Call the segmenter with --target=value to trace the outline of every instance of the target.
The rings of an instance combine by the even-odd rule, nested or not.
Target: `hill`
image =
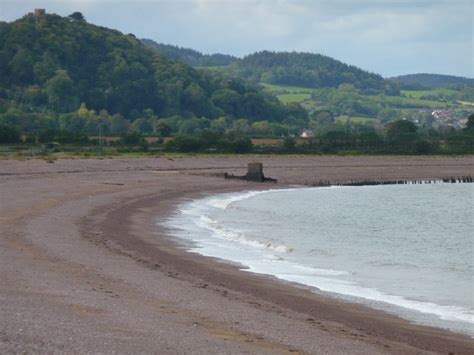
[[[384,79],[379,75],[367,72],[354,66],[348,65],[332,58],[320,54],[289,52],[280,52],[262,51],[245,57],[232,66],[231,71],[244,78],[251,79],[255,81],[271,84],[306,87],[308,88],[337,87],[342,84],[351,84],[358,89],[367,90],[383,90],[385,85]]]
[[[148,39],[142,39],[143,43],[157,52],[173,60],[179,61],[195,67],[221,67],[218,72],[230,74],[234,77],[239,77],[253,81],[271,84],[304,87],[308,88],[337,87],[342,84],[353,84],[356,88],[367,91],[374,90],[380,91],[386,88],[387,82],[379,75],[367,72],[354,66],[348,65],[332,58],[318,54],[294,52],[281,52],[263,51],[248,55],[242,59],[224,54],[215,54],[205,55],[195,50],[176,46],[157,43]]]
[[[198,71],[185,64],[173,61],[149,49],[131,34],[125,35],[118,31],[90,24],[80,17],[63,17],[52,14],[36,17],[31,14],[10,23],[0,22],[0,123],[17,124],[37,129],[48,125],[80,130],[98,120],[101,111],[101,120],[113,115],[120,115],[130,121],[145,118],[167,117],[177,115],[184,118],[201,117],[212,119],[224,116],[257,120],[279,121],[285,118],[293,108],[288,108],[273,97],[265,93],[259,88],[240,79],[224,78],[218,74]],[[92,117],[88,122],[77,123],[85,116]],[[25,113],[37,113],[31,119]],[[65,113],[76,113],[69,117]]]
[[[448,88],[460,89],[466,87],[474,87],[474,79],[470,78],[461,77],[448,75],[434,74],[421,73],[419,74],[413,74],[403,75],[395,77],[390,78],[389,80],[395,82],[405,84],[403,88],[410,89],[421,89],[425,88],[429,89]]]
[[[172,60],[179,61],[194,67],[225,66],[234,63],[239,60],[238,58],[233,56],[219,53],[213,54],[204,54],[193,49],[166,44],[156,42],[150,39],[141,39],[141,42],[150,48]]]

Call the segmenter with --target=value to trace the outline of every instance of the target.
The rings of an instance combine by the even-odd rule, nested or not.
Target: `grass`
[[[467,106],[472,107],[474,106],[474,102],[464,101],[456,101],[463,106]]]
[[[311,95],[310,94],[302,93],[292,93],[290,94],[285,94],[277,95],[277,97],[281,102],[285,104],[292,103],[300,103],[305,101],[311,99]]]
[[[301,93],[311,94],[312,93],[314,89],[302,87],[291,86],[281,85],[277,85],[264,83],[260,83],[265,89],[267,91],[272,93],[283,92],[292,94]]]
[[[407,97],[399,96],[365,96],[371,98],[375,102],[379,102],[391,106],[401,108],[439,108],[446,107],[446,103],[433,100],[424,100],[420,98],[427,95],[438,95],[436,94],[450,95],[457,92],[455,90],[447,89],[434,89],[436,90],[412,91],[408,90],[402,91]],[[264,83],[260,83],[266,91],[277,96],[280,101],[286,104],[294,102],[299,103],[305,102],[305,108],[314,109],[311,104],[309,107],[307,104],[311,98],[311,94],[315,92],[315,89],[294,86],[278,85]]]
[[[393,106],[398,108],[403,107],[409,107],[424,108],[428,107],[431,108],[435,108],[446,107],[447,104],[444,102],[435,101],[431,100],[426,100],[411,98],[395,96],[368,96],[375,101]]]
[[[279,138],[252,138],[251,140],[254,145],[257,146],[275,146],[282,145],[283,139]]]
[[[401,92],[408,97],[416,99],[419,99],[425,96],[436,96],[440,95],[445,96],[450,96],[455,94],[459,92],[458,91],[450,89],[442,88],[438,88],[440,89],[426,90],[417,91],[413,90],[402,90]]]
[[[352,123],[361,124],[372,124],[375,122],[375,118],[356,116],[340,116],[336,118],[336,121],[342,123],[347,124],[350,120]]]

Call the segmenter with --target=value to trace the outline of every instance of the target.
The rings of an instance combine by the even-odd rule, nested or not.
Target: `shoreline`
[[[244,254],[265,252],[274,253],[291,251],[291,249],[283,245],[271,245],[254,239],[248,240],[245,236],[243,242],[239,237],[236,241],[231,235],[231,242],[226,242],[226,236],[221,240],[222,235],[211,226],[210,230],[194,218],[196,211],[201,211],[208,218],[214,219],[212,212],[208,210],[210,204],[213,208],[226,209],[230,204],[267,193],[296,191],[301,190],[308,192],[313,189],[329,188],[325,186],[312,187],[300,186],[289,187],[281,186],[274,188],[269,187],[259,190],[245,190],[207,195],[178,204],[171,213],[171,220],[164,219],[164,222],[159,222],[159,226],[169,229],[167,238],[190,253],[198,254],[203,257],[214,258],[220,261],[234,266],[239,270],[270,278],[294,287],[305,288],[321,296],[339,300],[343,302],[359,304],[399,317],[415,324],[429,326],[465,335],[474,338],[473,325],[467,318],[466,314],[457,314],[458,320],[447,320],[442,318],[441,313],[426,313],[420,310],[419,306],[436,306],[446,311],[446,307],[459,307],[454,305],[440,305],[428,300],[423,301],[414,308],[400,305],[399,301],[410,302],[409,298],[395,294],[389,294],[374,288],[365,288],[369,291],[381,292],[379,297],[373,298],[354,293],[339,292],[320,286],[319,282],[295,281],[272,270],[275,266],[268,268],[268,264],[262,268],[253,264],[254,258],[248,259]],[[214,243],[221,243],[224,250],[233,247],[228,243],[238,245],[242,242],[246,251],[241,257],[236,257],[227,251],[223,253],[214,248]],[[462,184],[462,181],[455,182],[438,180],[419,184]],[[284,258],[288,262],[305,267],[312,267],[294,260]],[[207,237],[203,240],[187,235],[204,233]],[[323,270],[330,272],[334,272],[323,265],[318,265],[315,271]],[[332,280],[331,274],[322,274],[329,277],[328,282],[338,282],[337,278]],[[396,298],[396,301],[381,300],[381,297]],[[349,185],[336,185],[329,187],[344,188]],[[193,211],[189,217],[185,211]],[[188,218],[195,222],[187,223]],[[347,273],[346,269],[338,272]],[[375,186],[370,184],[363,187]],[[211,238],[211,243],[206,239]],[[281,266],[277,269],[282,270]],[[248,250],[246,246],[250,246]]]
[[[165,227],[157,226],[157,234],[161,234],[161,239],[157,247],[154,242],[141,237],[140,243],[136,243],[137,234],[132,239],[122,234],[114,240],[126,250],[132,249],[146,259],[142,261],[154,267],[155,261],[166,260],[165,264],[173,269],[171,272],[190,282],[198,278],[204,284],[220,286],[228,290],[252,296],[257,299],[269,302],[304,315],[315,322],[335,322],[351,328],[360,337],[370,336],[383,339],[390,342],[406,341],[408,345],[419,345],[422,350],[446,352],[450,352],[450,340],[458,337],[473,341],[469,336],[440,328],[417,324],[384,311],[375,309],[363,304],[352,302],[313,292],[310,287],[298,286],[294,283],[279,279],[270,275],[263,275],[242,271],[241,267],[219,258],[205,256],[195,252],[188,251],[186,247],[171,236]],[[202,192],[189,194],[178,194],[166,200],[169,205],[164,209],[154,209],[156,218],[166,218],[183,199],[193,200],[202,196]],[[100,227],[111,234],[115,227],[112,222],[123,218],[126,213],[119,210]],[[154,206],[154,199],[138,202],[137,208]],[[239,189],[211,191],[215,194],[243,191]],[[128,243],[133,239],[134,245]],[[209,190],[203,193],[208,196]]]
[[[151,352],[159,350],[164,353],[201,351],[279,353],[297,352],[356,353],[417,353],[431,351],[442,353],[471,353],[474,348],[473,339],[456,333],[414,324],[383,312],[326,297],[272,278],[241,271],[236,266],[188,252],[169,237],[169,232],[155,223],[156,219],[168,216],[179,202],[208,194],[265,188],[269,185],[225,181],[208,175],[235,165],[245,166],[246,157],[223,162],[217,159],[190,162],[158,161],[106,161],[96,165],[86,162],[47,164],[43,162],[11,163],[9,172],[18,174],[2,176],[2,196],[7,202],[2,213],[6,228],[2,231],[2,285],[1,297],[6,300],[0,311],[8,323],[1,329],[0,349],[9,350],[52,351]],[[314,174],[300,174],[308,167],[303,163],[292,180],[287,167],[299,168],[293,161],[272,158],[266,164],[269,176],[281,178],[282,186],[312,178]],[[472,158],[456,169],[465,174]],[[113,339],[113,343],[104,344],[97,336]],[[121,172],[112,175],[104,171],[108,167]],[[193,165],[185,172],[175,165]],[[150,164],[165,165],[157,172]],[[286,173],[281,172],[276,164],[284,165]],[[69,171],[66,177],[57,171]],[[432,173],[424,171],[416,178]],[[51,314],[57,318],[52,324]]]

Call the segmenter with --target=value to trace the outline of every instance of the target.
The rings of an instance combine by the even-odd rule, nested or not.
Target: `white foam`
[[[199,227],[206,229],[213,233],[214,237],[240,243],[240,244],[257,248],[267,249],[272,250],[276,252],[283,253],[287,253],[292,252],[293,248],[283,245],[276,245],[270,242],[263,242],[251,239],[245,236],[243,233],[236,231],[224,228],[218,224],[218,222],[213,220],[206,215],[202,215],[194,221]]]
[[[285,260],[285,254],[292,251],[291,246],[281,245],[275,245],[270,242],[263,242],[252,239],[238,231],[225,228],[209,216],[213,214],[208,208],[223,210],[227,209],[232,203],[250,198],[260,194],[273,192],[290,191],[295,189],[251,191],[238,194],[225,194],[190,202],[182,206],[176,219],[170,221],[170,226],[186,231],[181,236],[190,237],[197,242],[197,246],[191,250],[207,256],[222,258],[238,263],[246,267],[245,271],[275,276],[280,279],[317,288],[322,291],[383,303],[426,314],[435,316],[442,320],[474,324],[474,314],[472,310],[457,306],[441,305],[430,302],[412,300],[400,296],[388,294],[372,288],[362,287],[346,279],[350,273],[346,271],[316,268]],[[206,232],[207,237],[198,237],[199,233],[196,233],[196,227]],[[348,187],[325,187],[329,189]],[[188,224],[182,222],[187,220]]]
[[[315,287],[322,291],[341,294],[342,295],[351,296],[377,302],[387,303],[396,306],[412,310],[426,314],[430,314],[438,316],[441,320],[458,321],[474,324],[474,312],[471,310],[456,306],[451,306],[439,305],[434,303],[411,300],[399,296],[386,294],[375,289],[361,287],[349,281],[331,278],[313,277],[309,277],[308,275],[283,273],[275,272],[274,276],[287,281],[295,282],[310,286]],[[250,271],[262,273],[261,267],[249,267]]]
[[[243,192],[235,193],[231,193],[223,194],[210,198],[204,199],[201,203],[203,202],[212,207],[220,209],[226,209],[230,205],[235,202],[242,201],[258,195],[276,192],[289,191],[296,190],[293,188],[289,189],[274,189],[254,191],[249,191],[242,193]]]
[[[225,209],[231,204],[235,202],[244,200],[263,193],[267,193],[267,189],[263,191],[250,191],[242,194],[224,194],[217,197],[211,198],[205,201],[207,205],[220,209]]]

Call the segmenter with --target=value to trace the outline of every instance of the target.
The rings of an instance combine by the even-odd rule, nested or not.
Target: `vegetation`
[[[425,131],[421,130],[412,122],[400,120],[391,123],[381,132],[364,125],[338,125],[314,138],[304,139],[297,139],[289,136],[278,140],[267,139],[259,141],[259,145],[253,144],[248,137],[231,133],[223,135],[212,131],[204,131],[198,134],[181,134],[167,140],[159,139],[152,142],[142,135],[138,133],[129,134],[116,141],[110,141],[101,147],[97,139],[91,140],[71,132],[51,132],[50,136],[45,139],[46,135],[41,135],[40,142],[44,142],[41,152],[52,149],[56,152],[66,151],[81,152],[95,152],[105,154],[110,154],[134,152],[147,152],[151,154],[170,152],[187,153],[230,153],[234,154],[257,153],[332,154],[474,154],[474,116],[469,127],[461,131],[452,130],[443,132]],[[35,144],[21,145],[31,150]]]
[[[185,48],[167,44],[158,43],[150,39],[141,39],[141,42],[158,53],[172,60],[180,62],[195,67],[205,67],[226,66],[235,62],[239,59],[238,58],[230,55],[222,54],[204,54],[193,49]]]
[[[331,87],[337,87],[342,84],[351,84],[360,89],[380,91],[384,89],[385,83],[381,76],[364,71],[356,67],[345,64],[329,57],[318,54],[290,52],[278,52],[262,51],[245,57],[229,68],[229,72],[233,73],[244,78],[263,83],[306,87],[310,88]]]
[[[277,96],[278,98],[281,102],[286,104],[291,103],[300,103],[305,101],[311,98],[311,94],[299,93],[295,93],[291,94],[282,94]]]
[[[0,125],[0,143],[19,143],[20,141],[20,131],[16,128],[11,126],[5,125]]]
[[[391,81],[403,84],[403,88],[407,90],[434,89],[448,87],[460,89],[466,87],[474,87],[474,79],[454,76],[446,75],[420,73],[422,74],[413,74],[405,75],[394,77],[390,79]]]
[[[216,153],[280,152],[311,153],[400,153],[408,154],[455,153],[473,153],[474,88],[467,85],[433,90],[398,90],[401,84],[391,83],[376,75],[324,56],[306,53],[286,53],[260,52],[241,59],[223,55],[203,55],[196,51],[163,45],[150,50],[153,44],[145,40],[146,46],[132,35],[88,24],[81,13],[76,12],[67,17],[49,15],[39,18],[29,15],[11,23],[0,23],[0,144],[19,148],[38,149],[131,152],[193,152]],[[196,69],[185,63],[174,61],[167,56],[198,66],[227,65],[220,70]],[[299,139],[303,130],[310,132],[313,138]],[[251,138],[260,138],[266,145],[253,144]]]
[[[404,118],[415,121],[427,128],[441,128],[450,125],[461,129],[460,120],[465,119],[474,108],[469,101],[460,101],[460,97],[465,97],[470,89],[457,90],[443,89],[416,91],[402,91],[401,96],[388,95],[381,93],[377,95],[367,95],[350,84],[343,84],[336,88],[323,88],[315,89],[291,86],[262,84],[265,90],[274,95],[283,102],[293,101],[298,102],[310,112],[310,127],[321,111],[330,113],[334,118],[341,117],[337,120],[348,122],[347,117],[351,118],[350,122],[356,122],[377,125]],[[449,117],[444,121],[437,122],[432,116],[433,110],[441,110],[446,112]],[[313,129],[318,130],[312,125]]]
[[[213,120],[224,116],[231,120],[244,118],[250,121],[267,120],[271,122],[280,122],[296,112],[293,107],[288,108],[270,95],[264,93],[261,89],[242,80],[225,78],[215,73],[199,72],[187,65],[172,61],[150,50],[132,35],[124,35],[117,31],[88,24],[79,12],[66,17],[50,15],[38,19],[31,14],[11,23],[0,23],[0,116],[0,121],[18,127],[23,131],[36,131],[41,128],[56,128],[81,131],[85,133],[98,132],[97,127],[102,127],[110,133],[120,133],[129,127],[146,127],[149,131],[158,117],[172,117],[179,116],[181,121],[202,118]]]

